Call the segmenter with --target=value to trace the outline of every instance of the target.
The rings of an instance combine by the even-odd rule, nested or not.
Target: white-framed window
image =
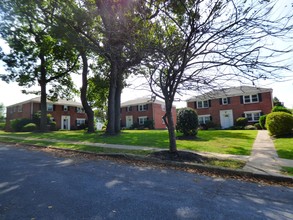
[[[143,105],[138,105],[138,111],[146,111],[148,109],[148,105],[146,104],[141,104]]]
[[[83,118],[77,118],[76,121],[76,126],[82,126],[80,125],[85,124],[85,119]]]
[[[261,111],[259,110],[255,111],[252,111],[244,112],[245,118],[249,119],[248,120],[248,122],[255,122],[259,121],[259,119],[261,115]]]
[[[23,109],[22,105],[19,105],[18,108],[18,112],[22,112],[23,110]]]
[[[253,103],[257,103],[259,102],[259,98],[258,94],[253,94],[255,95],[247,95],[243,96],[243,100],[244,104]]]
[[[127,106],[126,109],[127,112],[131,112],[132,110],[132,106]]]
[[[63,106],[63,111],[68,111],[68,106],[66,105]]]
[[[144,124],[147,120],[147,116],[140,116],[142,117],[138,117],[139,126],[140,125],[144,125]]]
[[[165,104],[161,104],[161,107],[162,111],[166,112],[164,111],[166,111],[166,107]]]
[[[79,113],[84,113],[84,109],[81,107],[76,107],[76,112]]]
[[[47,103],[47,111],[53,111],[53,104],[49,103]]]
[[[209,108],[209,101],[207,100],[203,100],[205,101],[197,101],[197,108]]]
[[[206,124],[206,123],[211,121],[211,119],[210,115],[199,115],[198,117],[198,121],[200,125],[202,124]]]
[[[222,99],[222,105],[226,105],[229,104],[229,101],[227,97],[223,98]]]

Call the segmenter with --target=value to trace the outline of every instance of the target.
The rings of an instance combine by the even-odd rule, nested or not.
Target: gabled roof
[[[161,104],[166,104],[163,101],[156,99],[154,101],[150,98],[152,97],[146,96],[148,97],[143,97],[131,100],[121,103],[121,107],[132,106],[142,104],[154,103]]]
[[[47,99],[47,103],[50,103],[58,105],[66,105],[71,106],[82,107],[82,104],[81,103],[70,100],[59,99],[59,100],[55,102],[48,100]],[[41,101],[40,102],[40,97],[36,97],[19,103],[17,103],[6,107],[10,107],[24,104],[29,103],[40,103]]]
[[[213,99],[229,97],[237,96],[250,95],[267,92],[272,92],[272,89],[270,88],[264,88],[248,86],[242,86],[238,87],[235,87],[225,88],[218,90],[214,90],[198,96],[192,97],[189,99],[185,101],[189,102],[194,101],[199,101]]]

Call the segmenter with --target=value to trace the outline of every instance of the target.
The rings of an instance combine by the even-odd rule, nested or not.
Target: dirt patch
[[[200,163],[204,163],[209,159],[207,158],[195,153],[186,151],[177,151],[176,154],[166,150],[164,151],[160,151],[154,152],[149,155],[149,157],[157,158],[157,159],[173,161],[182,162],[191,162]]]

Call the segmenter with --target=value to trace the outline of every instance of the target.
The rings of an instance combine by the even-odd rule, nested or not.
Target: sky
[[[285,106],[289,108],[293,108],[293,72],[289,72],[289,74],[287,73],[288,78],[281,79],[280,81],[273,81],[269,80],[265,81],[259,81],[255,86],[266,88],[273,88],[273,97],[277,97]],[[4,104],[4,106],[7,106],[30,99],[35,97],[35,95],[30,95],[22,94],[21,90],[24,88],[18,86],[16,82],[7,83],[0,80],[0,103]],[[139,89],[131,86],[135,88],[127,88],[123,90],[122,97],[122,102],[123,102],[143,96],[151,96],[151,92],[149,91]],[[187,95],[181,96],[176,97],[182,101],[173,103],[178,107],[186,107],[186,102],[184,101],[192,96],[199,95],[195,92],[189,91]],[[81,76],[75,75],[73,79],[80,88],[81,82]],[[5,44],[3,40],[0,39],[0,46],[4,51],[8,51],[9,49]],[[0,74],[7,74],[3,65],[0,61]],[[279,0],[279,4],[282,5],[282,1],[285,4],[290,4],[291,0]],[[287,56],[288,62],[293,63],[293,56]],[[31,89],[40,90],[36,87]],[[75,101],[79,101],[77,97]],[[278,73],[282,75],[282,72]],[[140,79],[137,81],[141,81]]]

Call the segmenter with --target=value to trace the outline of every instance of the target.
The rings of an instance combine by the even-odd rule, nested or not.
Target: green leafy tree
[[[175,132],[175,127],[172,117],[172,105],[176,94],[181,94],[185,91],[194,91],[201,92],[225,86],[233,81],[242,82],[253,82],[260,79],[274,78],[273,72],[280,69],[289,70],[288,66],[271,60],[290,51],[293,48],[276,50],[269,42],[275,39],[286,39],[292,36],[292,13],[279,16],[274,16],[277,6],[276,1],[214,1],[210,0],[196,1],[192,0],[182,1],[171,0],[167,1],[154,1],[154,9],[157,5],[156,28],[155,32],[157,40],[152,53],[148,60],[144,62],[148,76],[148,81],[152,91],[155,95],[165,100],[166,110],[165,119],[169,132],[170,152],[177,152]]]
[[[182,108],[184,109],[180,109],[177,116],[177,124],[176,129],[180,132],[182,132],[184,136],[196,136],[198,131],[199,122],[198,121],[198,116],[195,110],[194,110],[190,108]]]
[[[6,70],[11,74],[2,74],[1,78],[7,82],[12,81],[16,81],[21,86],[29,88],[37,83],[40,87],[40,91],[34,92],[33,93],[41,95],[41,121],[40,130],[46,131],[46,111],[47,93],[49,93],[49,98],[56,99],[61,96],[71,97],[71,90],[74,86],[69,73],[75,71],[78,67],[78,55],[75,50],[72,50],[71,45],[57,33],[58,29],[54,29],[55,23],[54,17],[55,13],[59,13],[53,2],[44,0],[43,1],[25,0],[3,0],[0,6],[1,15],[0,22],[0,30],[1,36],[8,44],[10,48],[10,53],[6,54],[2,53],[2,60],[6,66]],[[32,92],[32,91],[23,90],[23,92]]]

